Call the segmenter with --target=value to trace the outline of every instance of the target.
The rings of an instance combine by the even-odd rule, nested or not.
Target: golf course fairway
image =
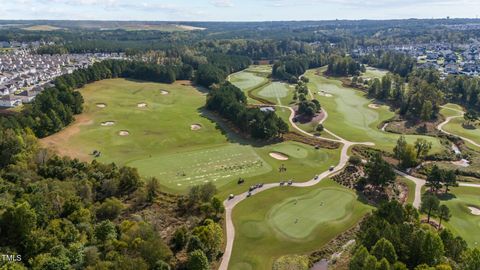
[[[324,180],[315,186],[307,188],[286,187],[271,189],[255,195],[237,205],[233,211],[234,224],[237,231],[229,268],[234,270],[247,269],[271,269],[274,261],[281,256],[291,254],[307,254],[312,251],[320,248],[339,234],[352,227],[373,208],[358,201],[355,192],[341,186],[330,180]]]
[[[450,230],[464,239],[468,243],[470,247],[480,247],[480,222],[480,216],[472,214],[472,212],[469,207],[480,209],[480,188],[462,187],[457,187],[455,188],[451,188],[451,193],[454,194],[453,198],[441,201],[441,203],[447,205],[451,212],[452,216],[448,222],[443,222]]]
[[[137,168],[142,177],[156,177],[165,189],[172,192],[184,192],[194,185],[212,182],[220,189],[220,195],[224,196],[244,190],[246,186],[238,185],[236,180],[240,177],[245,178],[245,185],[259,183],[277,182],[282,180],[293,179],[303,181],[313,178],[315,174],[338,162],[339,150],[316,149],[312,146],[289,141],[280,143],[267,144],[245,139],[220,126],[220,121],[203,109],[205,102],[205,93],[186,82],[177,82],[173,84],[166,84],[143,82],[121,79],[109,79],[89,84],[80,90],[85,100],[84,113],[77,116],[75,123],[58,133],[42,140],[42,144],[65,155],[87,161],[96,160],[106,163],[114,162],[119,165],[127,165]],[[271,157],[272,151],[287,155],[289,160],[279,160]],[[101,153],[97,158],[93,154],[95,149]],[[278,171],[283,165],[288,171]]]
[[[443,126],[443,130],[454,135],[467,138],[480,145],[480,129],[474,126],[468,127],[464,126],[465,122],[464,117],[461,115],[464,110],[460,105],[448,103],[439,112],[445,117],[451,117],[449,122]],[[480,150],[480,147],[472,144],[467,141],[465,141],[466,144],[476,150]]]
[[[316,97],[327,111],[329,116],[323,125],[328,129],[338,135],[348,140],[358,142],[371,142],[375,143],[374,148],[391,152],[393,149],[400,135],[381,131],[378,125],[394,116],[394,112],[390,111],[388,106],[381,106],[376,109],[367,107],[373,101],[364,96],[366,94],[356,89],[344,87],[341,81],[334,78],[327,78],[322,75],[326,68],[321,68],[307,71],[306,75],[310,80],[309,87],[311,91],[318,92],[322,91],[333,96],[318,95],[317,93]],[[412,143],[419,138],[423,138],[432,143],[432,153],[441,152],[442,148],[440,141],[436,138],[427,136],[413,135],[405,135],[407,142]]]

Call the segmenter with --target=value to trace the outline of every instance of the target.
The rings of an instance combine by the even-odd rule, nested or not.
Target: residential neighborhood
[[[101,61],[107,59],[124,59],[126,55],[117,53],[107,54],[100,53],[92,54],[75,54],[53,55],[43,55],[35,54],[32,49],[24,48],[20,47],[4,53],[0,55],[0,107],[15,107],[25,103],[31,102],[35,97],[39,93],[46,87],[48,87],[55,78],[64,74],[69,74],[76,70],[88,67],[97,61]]]
[[[417,44],[378,46],[361,46],[352,51],[352,56],[355,57],[363,56],[380,51],[396,51],[405,53],[416,58],[420,68],[433,68],[442,72],[444,76],[452,74],[453,75],[463,74],[471,76],[476,76],[480,75],[480,42],[477,40],[472,40],[466,44],[454,44],[450,43],[436,42],[421,44]]]

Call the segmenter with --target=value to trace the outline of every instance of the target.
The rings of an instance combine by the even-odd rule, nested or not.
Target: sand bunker
[[[192,131],[200,130],[202,127],[200,124],[193,124],[190,126]]]
[[[470,166],[470,162],[469,161],[465,159],[462,159],[458,161],[453,161],[452,164],[463,167],[468,167]]]
[[[105,121],[107,122],[103,122],[102,121],[101,126],[112,126],[116,123],[113,121]]]
[[[325,91],[322,91],[318,92],[319,95],[327,97],[332,97],[332,94],[326,93]]]
[[[471,212],[472,215],[480,216],[480,209],[475,207],[468,207]]]
[[[284,154],[276,152],[272,152],[268,154],[273,158],[278,160],[285,161],[289,159],[288,156],[287,156]]]
[[[139,108],[143,108],[147,107],[147,104],[145,103],[138,103],[137,106]]]
[[[105,108],[107,105],[104,103],[98,103],[95,105],[99,108]]]
[[[373,104],[369,104],[368,107],[372,109],[379,109],[380,107],[380,105],[372,103]]]
[[[164,95],[168,95],[169,93],[169,92],[165,90],[161,90],[161,94]]]
[[[121,130],[119,133],[120,136],[126,136],[130,135],[129,131],[125,130]]]

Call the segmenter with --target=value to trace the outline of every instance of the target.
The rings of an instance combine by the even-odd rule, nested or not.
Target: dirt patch
[[[108,106],[104,103],[98,103],[95,105],[99,108],[105,108]]]
[[[101,125],[102,126],[112,126],[116,123],[113,121],[104,121],[106,122],[102,122]]]
[[[278,160],[285,161],[289,159],[290,158],[286,155],[278,152],[270,152],[269,155],[273,158]]]
[[[470,206],[470,207],[467,208],[471,211],[471,214],[476,216],[480,216],[480,209],[475,207]]]
[[[83,161],[87,161],[91,160],[91,156],[84,152],[82,148],[78,148],[70,143],[71,138],[80,132],[82,126],[92,125],[95,122],[86,114],[76,115],[74,122],[64,129],[52,135],[45,138],[39,140],[42,147],[50,149],[54,151],[61,156],[67,156],[77,158]]]
[[[139,108],[143,108],[147,107],[147,104],[145,103],[138,103],[137,106]]]
[[[122,136],[129,136],[130,135],[129,131],[125,130],[121,130],[120,132],[119,130],[119,135]]]
[[[374,109],[379,109],[380,107],[380,105],[373,103],[372,103],[368,105],[369,108]]]
[[[192,124],[190,127],[192,131],[200,130],[202,127],[200,124]]]

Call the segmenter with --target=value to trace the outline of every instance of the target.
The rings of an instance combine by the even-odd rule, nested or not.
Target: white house
[[[13,94],[9,94],[0,98],[0,107],[10,107],[8,108],[16,107],[22,104],[22,99],[19,97],[14,96]]]

